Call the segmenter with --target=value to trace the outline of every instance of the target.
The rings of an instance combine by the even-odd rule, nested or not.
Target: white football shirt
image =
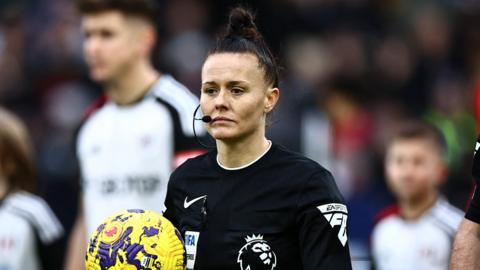
[[[105,218],[115,212],[126,209],[138,208],[151,210],[161,213],[163,209],[169,177],[176,162],[175,157],[185,157],[186,151],[192,155],[199,154],[198,145],[193,136],[192,121],[193,113],[198,104],[198,99],[185,87],[168,75],[162,75],[149,92],[143,99],[134,104],[126,106],[120,106],[112,102],[107,101],[103,106],[92,113],[79,131],[77,142],[77,153],[82,177],[83,199],[83,208],[89,236]],[[204,134],[204,129],[200,123],[197,127],[197,133]]]
[[[386,269],[395,270],[416,270],[420,269],[439,270],[447,270],[448,268],[452,245],[455,234],[463,218],[463,213],[458,209],[449,204],[444,198],[439,198],[433,207],[416,220],[406,220],[401,217],[398,212],[392,213],[378,222],[373,231],[372,238],[372,253],[376,269],[382,270]]]
[[[40,248],[48,248],[48,246],[62,237],[64,233],[63,228],[61,224],[45,201],[39,197],[27,192],[15,192],[8,195],[0,204],[0,269],[20,269],[37,270],[42,269],[41,259],[39,256]]]

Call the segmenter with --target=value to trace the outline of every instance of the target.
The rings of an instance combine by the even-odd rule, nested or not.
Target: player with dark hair
[[[446,180],[447,173],[446,158],[446,144],[442,135],[434,126],[421,121],[413,121],[401,126],[398,132],[394,134],[387,146],[385,161],[385,169],[388,185],[399,203],[382,212],[372,234],[372,252],[376,269],[448,269],[449,262],[452,246],[452,240],[462,219],[462,212],[447,202],[445,198],[439,194],[440,185]]]
[[[77,153],[82,181],[82,199],[81,208],[70,241],[67,269],[81,269],[85,255],[86,240],[96,227],[104,218],[117,211],[130,208],[148,209],[159,212],[163,211],[163,206],[170,174],[173,169],[185,159],[203,153],[194,139],[191,118],[199,100],[185,87],[169,75],[159,73],[152,65],[151,58],[157,39],[157,30],[156,17],[158,13],[155,0],[78,0],[78,8],[82,17],[82,29],[85,36],[83,47],[91,78],[103,86],[105,94],[92,108],[78,133],[77,144]]]
[[[64,233],[62,226],[53,212],[44,200],[36,195],[36,180],[31,143],[26,128],[18,118],[0,107],[0,269],[27,269],[31,270],[44,269],[61,269],[63,261]]]
[[[239,7],[231,11],[226,35],[220,38],[210,52],[202,68],[201,107],[208,131],[216,140],[216,148],[206,154],[189,160],[175,170],[170,179],[165,214],[184,235],[187,257],[187,269],[232,269],[249,270],[267,269],[271,270],[292,269],[351,269],[347,238],[347,209],[330,172],[315,162],[273,143],[265,137],[266,115],[272,111],[279,97],[277,65],[274,58],[254,23],[252,14],[248,10]]]

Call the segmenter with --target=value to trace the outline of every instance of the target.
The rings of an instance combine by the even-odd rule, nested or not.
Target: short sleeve
[[[174,171],[171,175],[169,180],[167,192],[165,201],[164,208],[163,216],[169,220],[178,230],[179,226],[179,223],[177,218],[178,216],[178,212],[175,203],[175,199],[178,194],[177,183],[176,179],[177,171]]]
[[[480,191],[478,185],[475,188],[473,195],[466,212],[465,217],[466,218],[472,221],[480,224]]]
[[[352,269],[349,251],[347,235],[347,227],[348,213],[347,208],[331,174],[325,170],[320,170],[312,175],[303,187],[299,196],[298,205],[298,210],[296,219],[302,262],[305,270],[322,269],[342,270],[343,269]]]
[[[42,269],[62,269],[64,261],[63,261],[65,253],[66,244],[66,240],[67,240],[65,236],[58,238],[51,242],[47,244],[43,243],[37,235],[37,243],[39,256],[42,267]]]
[[[206,151],[200,144],[198,140],[202,141],[206,141],[206,133],[204,127],[200,124],[196,123],[195,128],[196,132],[193,132],[193,122],[192,123],[192,128],[191,132],[187,132],[182,126],[182,121],[187,121],[187,119],[181,119],[180,115],[173,105],[157,97],[156,100],[167,108],[171,115],[172,119],[174,134],[173,133],[174,143],[174,158],[172,166],[176,168],[184,162],[190,158],[197,156],[206,152]],[[195,121],[193,119],[193,110],[192,112],[192,117],[191,121]],[[196,139],[195,133],[196,133],[197,137]]]
[[[42,266],[42,269],[61,269],[63,262],[63,257],[65,249],[66,238],[64,232],[63,226],[49,206],[42,198],[23,191],[22,192],[18,192],[9,197],[4,207],[8,210],[22,218],[31,225],[35,235],[40,262]]]

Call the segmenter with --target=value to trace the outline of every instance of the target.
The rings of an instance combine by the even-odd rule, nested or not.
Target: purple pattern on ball
[[[97,232],[99,232],[103,231],[105,227],[105,223],[103,223],[97,228]]]
[[[107,269],[112,266],[115,265],[116,257],[117,259],[118,252],[124,245],[124,244],[129,236],[132,232],[133,228],[132,227],[128,227],[119,239],[112,245],[101,242],[99,246],[98,254],[100,258],[100,263],[101,269]],[[112,250],[110,257],[110,246]]]
[[[135,258],[137,254],[141,251],[144,253],[145,253],[143,245],[137,244],[139,243],[133,243],[135,244],[131,245],[126,249],[127,261],[129,265],[133,265],[136,266],[137,269],[142,269],[141,266],[140,261],[136,259]]]
[[[147,228],[148,227],[143,227],[143,231],[144,235],[148,236],[146,237],[151,237],[157,235],[158,235],[159,231],[160,230],[153,227]]]
[[[127,212],[132,213],[145,213],[145,211],[141,209],[128,209]]]

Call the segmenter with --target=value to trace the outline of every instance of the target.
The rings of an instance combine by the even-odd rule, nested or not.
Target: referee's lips
[[[213,118],[213,121],[212,119],[211,124],[218,122],[220,123],[225,122],[233,122],[235,121],[231,119],[226,117],[216,116],[218,117]]]

